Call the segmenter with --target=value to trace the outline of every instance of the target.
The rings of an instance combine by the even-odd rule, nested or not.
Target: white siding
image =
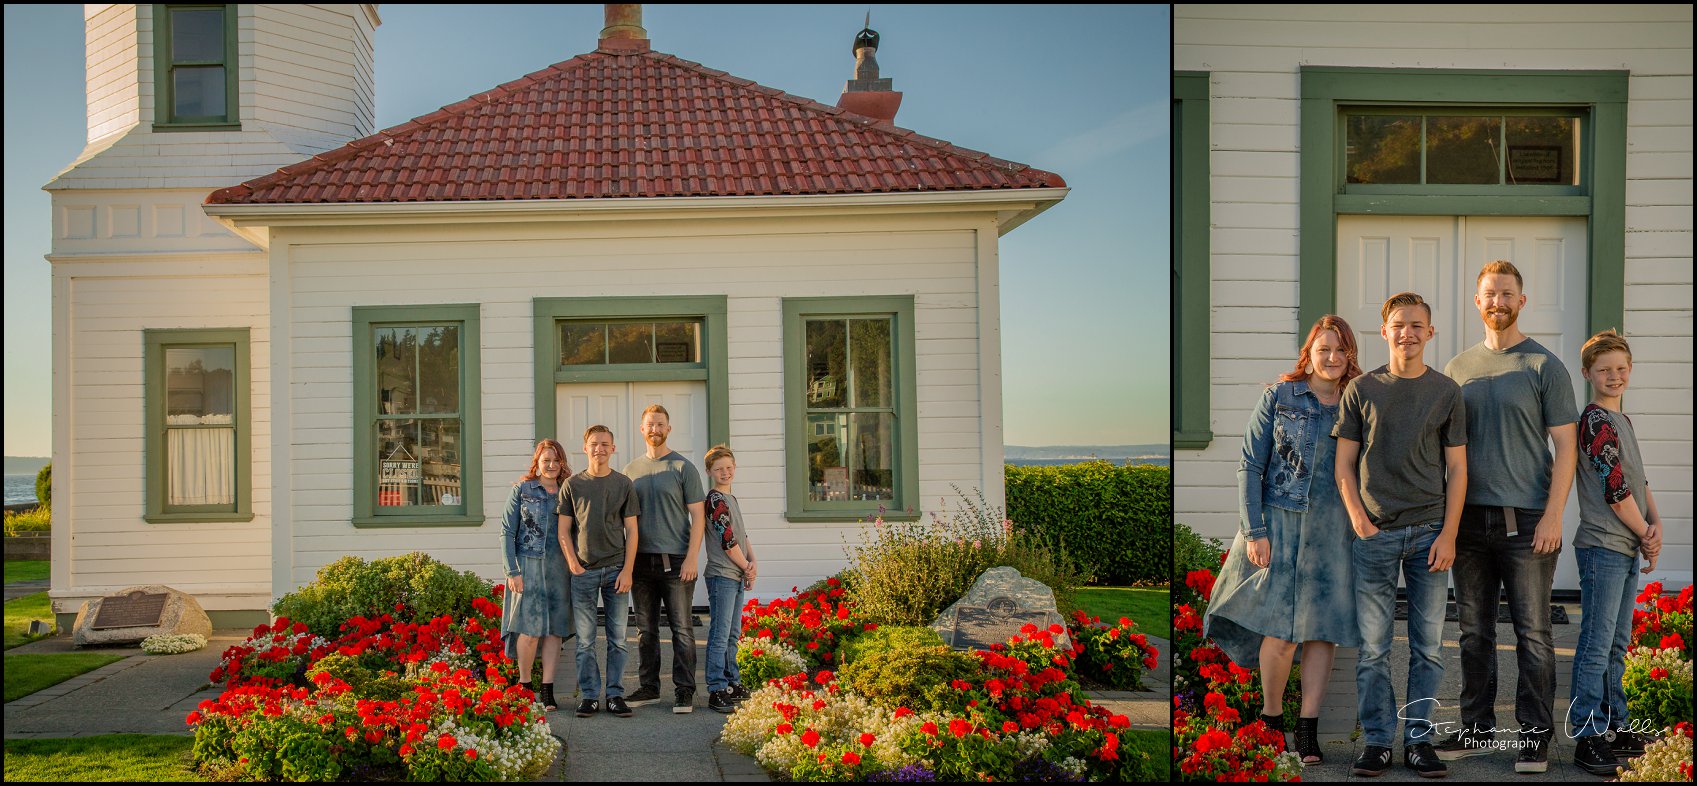
[[[813,581],[842,567],[844,542],[854,543],[862,526],[791,523],[785,519],[782,405],[782,297],[914,294],[916,322],[920,504],[926,512],[955,497],[951,484],[969,492],[1001,477],[1000,453],[987,457],[979,444],[985,418],[980,409],[978,282],[979,228],[959,220],[888,219],[871,228],[864,222],[813,221],[656,224],[621,230],[615,224],[565,230],[498,227],[479,229],[406,228],[407,242],[394,242],[397,230],[288,231],[273,242],[273,255],[286,254],[290,284],[290,399],[292,586],[309,581],[319,567],[347,553],[373,558],[424,549],[455,565],[493,577],[500,573],[499,517],[508,489],[528,464],[534,431],[532,298],[726,294],[727,306],[730,439],[739,459],[737,491],[763,570],[758,592],[769,596]],[[353,306],[472,302],[481,304],[484,524],[481,528],[355,529],[348,523],[352,513],[350,315]]]
[[[92,143],[140,122],[140,71],[134,66],[139,57],[136,37],[138,6],[134,4],[108,4],[99,7],[91,6],[85,16],[88,112],[88,141]]]
[[[1212,444],[1203,451],[1181,450],[1175,454],[1175,516],[1205,535],[1229,538],[1237,527],[1235,475],[1243,427],[1262,384],[1273,379],[1294,358],[1297,341],[1297,279],[1299,75],[1300,65],[1484,69],[1629,70],[1625,331],[1635,347],[1636,374],[1625,406],[1639,426],[1647,468],[1668,533],[1661,564],[1689,582],[1692,562],[1692,19],[1691,6],[1549,6],[1534,20],[1513,6],[1336,6],[1176,6],[1174,15],[1174,69],[1210,72],[1212,240]]]

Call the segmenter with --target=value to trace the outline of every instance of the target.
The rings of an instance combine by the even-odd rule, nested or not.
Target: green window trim
[[[786,518],[793,522],[857,522],[877,516],[887,521],[915,521],[919,519],[916,357],[913,295],[783,299],[782,343],[786,498]],[[877,316],[892,317],[892,389],[896,398],[895,416],[897,445],[892,487],[897,496],[888,502],[812,502],[807,499],[808,459],[807,409],[803,394],[806,350],[805,319],[810,318],[862,318]]]
[[[559,441],[555,392],[557,384],[601,382],[707,381],[708,444],[730,444],[727,314],[727,298],[723,295],[703,296],[607,297],[595,298],[539,298],[533,299],[536,439],[551,438]],[[569,320],[613,319],[674,318],[701,319],[703,364],[674,363],[641,365],[559,366],[560,352],[558,322]]]
[[[1208,76],[1206,72],[1174,72],[1171,128],[1172,342],[1173,360],[1171,408],[1173,449],[1204,449],[1211,443],[1211,301],[1209,149],[1210,124]]]
[[[144,331],[144,442],[146,495],[144,521],[151,523],[241,522],[252,521],[252,480],[250,332],[247,328],[231,329],[152,329]],[[167,442],[166,401],[166,349],[177,348],[228,346],[234,349],[232,389],[233,394],[235,481],[232,506],[170,506],[166,504]]]
[[[1593,332],[1621,325],[1624,312],[1626,121],[1629,73],[1625,71],[1559,71],[1361,68],[1301,66],[1300,138],[1299,325],[1307,326],[1336,308],[1336,215],[1345,214],[1426,215],[1579,215],[1588,216],[1588,329]],[[1342,108],[1364,105],[1443,108],[1573,110],[1582,119],[1579,172],[1585,195],[1504,196],[1496,193],[1433,195],[1431,191],[1397,194],[1345,193],[1340,137]]]
[[[352,526],[363,528],[483,526],[483,507],[481,415],[480,305],[466,304],[358,307],[352,308],[353,509]],[[461,503],[440,514],[421,513],[414,507],[392,513],[377,513],[376,467],[370,459],[376,449],[377,412],[375,407],[376,375],[371,341],[375,327],[449,323],[459,322]]]
[[[155,77],[155,115],[153,131],[216,131],[241,129],[239,99],[240,66],[236,20],[238,4],[154,4],[153,9],[153,54]],[[174,111],[174,82],[172,78],[171,13],[172,9],[222,9],[224,13],[224,52],[221,64],[225,69],[225,115],[177,118]]]

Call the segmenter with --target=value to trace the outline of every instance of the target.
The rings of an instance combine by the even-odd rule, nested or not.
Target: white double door
[[[1572,379],[1576,405],[1582,408],[1589,392],[1580,372],[1579,350],[1589,335],[1586,324],[1588,255],[1585,219],[1572,217],[1351,216],[1337,217],[1337,312],[1355,330],[1362,369],[1371,370],[1385,364],[1389,349],[1379,333],[1382,303],[1392,294],[1405,291],[1419,292],[1431,306],[1437,334],[1425,349],[1425,364],[1441,372],[1452,357],[1483,339],[1483,324],[1473,300],[1478,272],[1488,261],[1510,260],[1522,274],[1527,302],[1518,319],[1518,327],[1560,358]],[[1564,515],[1564,546],[1554,585],[1558,589],[1578,589],[1577,569],[1570,544],[1578,522],[1578,503],[1571,494]]]
[[[668,447],[688,458],[702,472],[701,461],[708,447],[706,383],[701,381],[680,382],[638,382],[574,383],[557,385],[556,408],[557,440],[566,449],[573,472],[585,469],[589,461],[583,451],[583,434],[588,427],[601,423],[613,431],[616,450],[610,464],[613,469],[621,471],[631,459],[644,453],[647,447],[639,428],[642,411],[650,404],[659,404],[667,409],[672,430],[668,438]]]

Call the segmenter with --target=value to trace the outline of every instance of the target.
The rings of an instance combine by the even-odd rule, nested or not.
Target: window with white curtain
[[[148,496],[148,520],[233,520],[251,518],[248,404],[248,337],[246,329],[232,330],[151,330],[146,333]]]

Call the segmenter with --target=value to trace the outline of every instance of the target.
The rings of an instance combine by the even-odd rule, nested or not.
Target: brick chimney
[[[892,122],[899,108],[903,93],[892,90],[892,79],[880,78],[878,65],[875,56],[880,37],[878,33],[870,28],[868,13],[867,26],[856,35],[854,42],[856,65],[853,79],[847,81],[837,104],[840,108],[879,120]]]
[[[616,54],[637,53],[650,51],[650,43],[645,29],[642,25],[642,4],[604,4],[605,27],[601,32],[597,50]]]

